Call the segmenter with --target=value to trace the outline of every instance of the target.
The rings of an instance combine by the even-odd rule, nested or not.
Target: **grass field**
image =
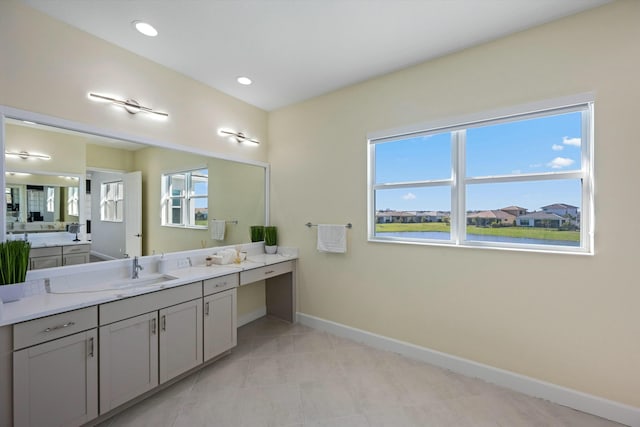
[[[550,229],[527,227],[503,227],[495,228],[485,227],[467,226],[467,234],[488,235],[521,238],[528,238],[550,240],[557,240],[579,242],[580,238],[580,231],[561,231],[554,229]],[[450,232],[450,226],[445,223],[409,223],[407,224],[395,223],[389,224],[376,224],[376,232]]]

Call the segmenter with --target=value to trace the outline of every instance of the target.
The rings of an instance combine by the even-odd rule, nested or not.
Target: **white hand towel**
[[[215,220],[211,220],[211,236],[213,240],[224,240],[225,236],[225,228],[226,224],[225,220],[217,220],[213,219]]]
[[[342,253],[346,253],[347,249],[347,243],[346,228],[344,225],[322,224],[318,224],[317,250],[323,252]]]

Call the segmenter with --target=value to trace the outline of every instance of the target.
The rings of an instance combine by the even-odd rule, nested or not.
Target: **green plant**
[[[0,285],[4,285],[24,282],[25,281],[29,260],[30,242],[17,240],[13,241],[0,242]]]
[[[268,246],[276,246],[277,244],[277,228],[274,226],[265,226],[264,229],[264,237],[265,245]]]
[[[260,225],[256,225],[254,226],[250,226],[250,234],[251,242],[259,242],[264,240],[264,229],[265,227]]]

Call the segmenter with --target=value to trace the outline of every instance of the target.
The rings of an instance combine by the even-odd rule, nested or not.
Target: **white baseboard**
[[[365,331],[303,313],[297,313],[297,319],[301,324],[360,342],[379,349],[393,352],[471,377],[479,378],[494,384],[578,410],[633,427],[640,427],[640,408],[616,402],[564,387],[459,357]]]
[[[254,311],[238,317],[237,321],[238,327],[240,327],[251,322],[260,318],[266,316],[266,305]]]

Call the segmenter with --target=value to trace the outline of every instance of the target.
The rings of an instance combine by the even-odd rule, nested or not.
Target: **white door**
[[[124,212],[125,234],[125,253],[132,257],[142,255],[142,181],[140,170],[123,175],[124,191]]]

